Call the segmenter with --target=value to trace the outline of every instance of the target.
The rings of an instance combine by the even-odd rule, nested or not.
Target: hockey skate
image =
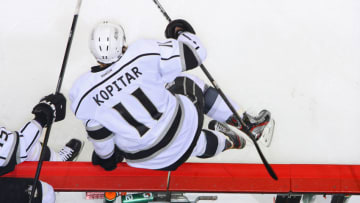
[[[72,139],[60,150],[59,155],[60,156],[62,161],[76,161],[81,150],[84,144],[83,142],[77,139]]]
[[[240,149],[244,148],[246,144],[246,140],[242,137],[238,135],[227,126],[227,124],[219,122],[215,120],[213,120],[209,122],[208,127],[209,129],[217,131],[223,133],[227,138],[227,139],[231,145],[230,147],[225,147],[228,149]]]
[[[253,116],[245,112],[242,119],[244,123],[248,126],[251,132],[253,133],[255,140],[260,142],[266,146],[267,147],[269,147],[271,143],[273,135],[274,130],[275,122],[271,117],[271,113],[267,110],[262,110],[259,114],[258,116]],[[232,116],[225,122],[227,123],[234,126],[240,130],[242,129],[242,127],[240,123],[237,119]]]

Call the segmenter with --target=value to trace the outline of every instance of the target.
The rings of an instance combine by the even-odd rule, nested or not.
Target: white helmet
[[[97,61],[105,64],[109,64],[115,62],[119,60],[123,53],[122,49],[126,42],[125,34],[123,28],[119,25],[118,25],[105,21],[100,23],[92,30],[89,43],[91,52]]]

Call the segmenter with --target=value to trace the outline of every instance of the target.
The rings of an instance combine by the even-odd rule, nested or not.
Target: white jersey
[[[199,63],[205,59],[206,53],[198,39],[195,35],[188,33],[182,33],[177,40],[169,39],[165,41],[141,40],[134,43],[129,47],[119,61],[104,69],[95,67],[89,72],[80,77],[73,86],[70,92],[71,108],[75,115],[84,122],[90,139],[94,145],[95,151],[101,158],[107,158],[111,156],[114,150],[114,143],[118,146],[120,150],[124,152],[128,164],[134,167],[157,169],[166,167],[178,160],[188,149],[193,139],[198,126],[197,109],[187,97],[180,95],[174,95],[165,88],[166,83],[173,81],[181,72],[187,70],[187,64],[192,62],[184,57],[187,53],[185,49],[193,51],[195,57]]]
[[[10,164],[13,168],[15,165],[27,160],[29,154],[41,135],[42,131],[42,127],[40,125],[37,121],[34,120],[29,122],[19,131],[10,131],[3,127],[0,127],[0,174],[3,168],[1,167],[6,167]]]

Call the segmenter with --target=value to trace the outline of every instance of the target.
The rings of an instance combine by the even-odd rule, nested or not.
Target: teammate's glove
[[[117,163],[122,162],[124,158],[120,150],[116,147],[115,146],[115,150],[112,156],[106,159],[103,159],[98,156],[95,151],[93,151],[92,158],[92,164],[95,165],[99,165],[107,171],[109,171],[113,170],[117,167]]]
[[[39,122],[43,127],[45,126],[49,126],[51,123],[55,121],[55,122],[63,120],[65,118],[66,108],[66,100],[64,96],[60,93],[56,93],[58,94],[51,94],[42,98],[38,104],[33,108],[32,112],[35,116],[35,120]]]
[[[170,38],[177,39],[179,35],[183,32],[189,32],[195,34],[196,34],[192,26],[186,21],[182,19],[178,19],[170,22],[167,26],[165,30],[165,36],[166,38]]]

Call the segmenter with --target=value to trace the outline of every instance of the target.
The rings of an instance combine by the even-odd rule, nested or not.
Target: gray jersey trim
[[[179,98],[175,94],[176,100],[177,98],[177,103],[175,108],[176,108],[169,122],[170,124],[166,126],[166,127],[160,134],[156,140],[156,141],[146,148],[141,149],[134,151],[129,151],[121,149],[123,152],[128,153],[135,153],[146,150],[153,148],[156,145],[165,137],[167,132],[168,132],[170,127],[171,127],[171,123],[173,123],[177,113],[180,107],[180,103],[181,103]]]
[[[177,129],[175,134],[171,141],[164,147],[160,149],[151,155],[145,158],[141,159],[132,160],[126,159],[127,162],[132,163],[137,163],[147,161],[157,156],[165,150],[169,148],[171,146],[178,136],[180,131],[181,131],[183,125],[184,119],[184,108],[183,104],[178,97],[177,97],[179,101],[180,111],[182,112],[182,116],[180,121],[179,126]]]

